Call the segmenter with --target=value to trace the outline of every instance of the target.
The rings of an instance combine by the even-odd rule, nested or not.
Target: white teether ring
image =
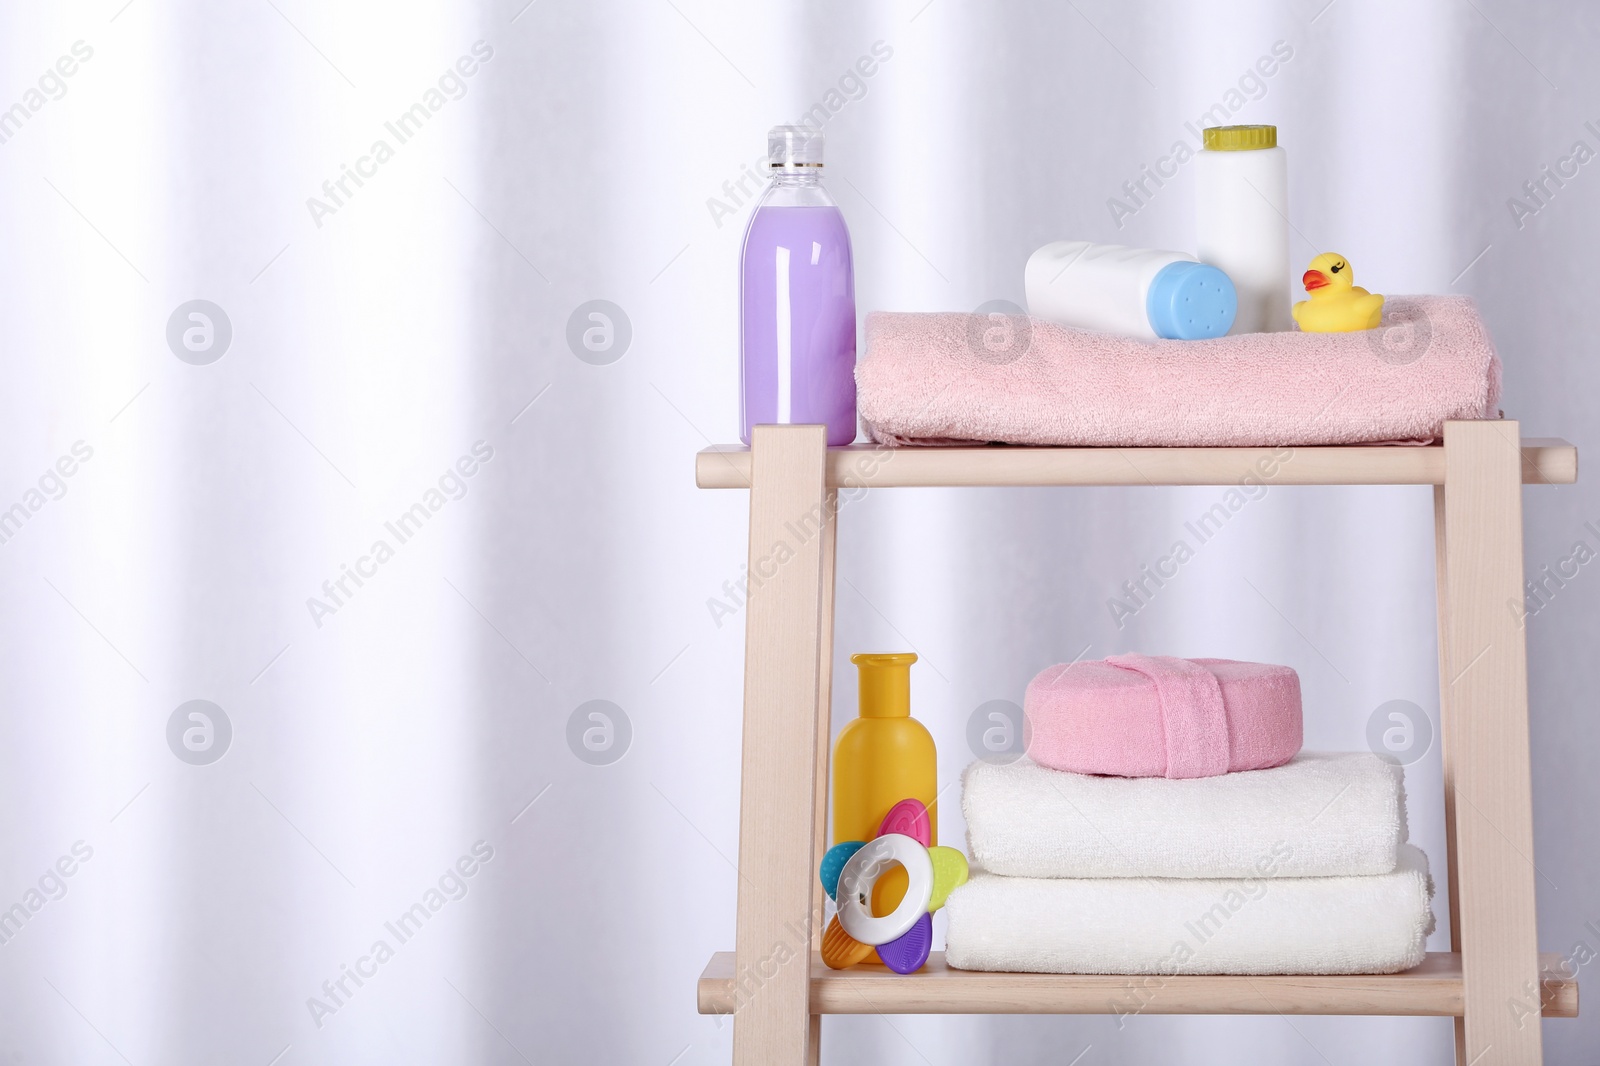
[[[932,894],[934,877],[932,863],[925,848],[915,838],[891,832],[868,842],[851,857],[840,874],[837,893],[838,919],[845,932],[859,942],[874,946],[886,944],[907,933],[927,911]],[[872,893],[877,881],[896,861],[906,870],[909,882],[904,898],[891,914],[877,918],[871,911]]]

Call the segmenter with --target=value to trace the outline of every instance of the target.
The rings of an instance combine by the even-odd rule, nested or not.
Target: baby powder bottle
[[[1197,250],[1199,259],[1226,272],[1236,288],[1238,308],[1231,334],[1291,330],[1289,243],[1286,152],[1277,146],[1275,125],[1209,127],[1203,131],[1204,147],[1197,155]]]
[[[935,744],[927,729],[909,715],[909,669],[918,657],[913,653],[855,655],[851,659],[859,670],[859,717],[842,728],[834,746],[832,766],[833,842],[871,840],[893,805],[907,798],[919,799],[928,810],[931,844],[937,844],[937,793]],[[905,871],[897,866],[881,876],[874,891],[873,910],[878,915],[889,914],[904,896],[908,883]]]
[[[1116,333],[1144,339],[1203,339],[1224,336],[1235,321],[1235,287],[1224,272],[1183,253],[1140,249],[1078,241],[1058,241],[1038,249],[1025,266],[1025,288],[1029,314],[1066,326]]]
[[[752,213],[743,244],[741,292],[741,439],[749,445],[754,424],[824,424],[828,446],[849,445],[856,437],[856,325],[851,244],[844,218],[821,184],[824,137],[820,130],[805,126],[776,126],[768,134],[770,184]]]

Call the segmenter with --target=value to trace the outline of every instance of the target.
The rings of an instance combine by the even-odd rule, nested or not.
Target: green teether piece
[[[955,849],[942,846],[935,846],[928,849],[928,855],[933,867],[934,875],[933,889],[928,908],[931,913],[942,907],[953,890],[966,882],[968,878],[968,865],[965,856]]]

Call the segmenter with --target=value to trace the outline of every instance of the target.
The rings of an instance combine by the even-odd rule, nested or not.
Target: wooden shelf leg
[[[1452,728],[1444,723],[1453,720],[1449,706],[1449,679],[1452,675],[1448,667],[1447,640],[1449,613],[1445,507],[1445,486],[1434,486],[1437,619],[1437,643],[1440,677],[1440,744],[1444,797],[1445,859],[1451,951],[1461,951],[1461,941],[1455,820],[1454,769],[1449,741]],[[1455,1066],[1467,1066],[1464,1018],[1454,1018]]]
[[[838,500],[836,490],[829,489],[826,497],[825,524],[822,533],[822,570],[820,607],[819,676],[818,699],[816,711],[817,747],[814,755],[815,775],[813,854],[820,857],[827,848],[830,762],[831,754],[831,700],[833,649],[834,606]],[[820,953],[826,908],[826,896],[819,877],[812,877],[812,950]],[[819,1066],[822,1016],[813,1014],[811,1018],[808,1066]]]
[[[1445,429],[1443,605],[1447,618],[1441,634],[1441,724],[1455,880],[1452,919],[1453,944],[1462,954],[1464,1005],[1457,1060],[1477,1066],[1531,1066],[1542,1061],[1537,952],[1525,639],[1515,607],[1523,599],[1520,426],[1514,421],[1447,422]]]
[[[749,558],[736,937],[733,1060],[736,1066],[807,1066],[817,1031],[808,1007],[816,856],[814,850],[817,801],[818,714],[830,659],[823,659],[831,630],[831,609],[825,623],[824,571],[831,582],[832,517],[825,483],[826,435],[822,426],[760,426],[752,434]]]

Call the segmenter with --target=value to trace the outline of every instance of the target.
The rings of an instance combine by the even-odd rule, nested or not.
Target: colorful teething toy
[[[968,869],[964,855],[952,848],[930,845],[931,834],[927,810],[918,799],[905,799],[890,809],[873,840],[837,842],[824,856],[818,873],[826,891],[838,906],[824,933],[821,957],[830,968],[841,969],[866,960],[876,947],[879,957],[893,971],[907,975],[925,964],[932,942],[932,912],[942,906],[952,890],[967,881]],[[889,915],[873,915],[873,890],[880,876],[897,865],[906,871],[908,886],[898,906]]]

